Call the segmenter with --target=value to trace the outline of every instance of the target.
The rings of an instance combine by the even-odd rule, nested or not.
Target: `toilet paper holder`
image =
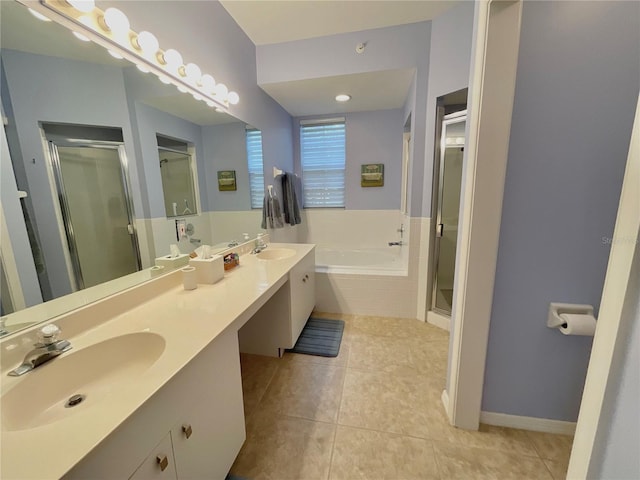
[[[566,321],[560,316],[563,314],[574,314],[594,316],[594,307],[586,304],[572,304],[551,302],[549,308],[547,322],[547,327],[552,328],[557,328],[566,327]]]

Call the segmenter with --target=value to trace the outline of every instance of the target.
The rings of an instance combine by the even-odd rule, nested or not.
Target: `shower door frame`
[[[55,190],[62,219],[62,226],[65,234],[68,252],[70,257],[73,276],[72,283],[76,291],[85,288],[77,246],[71,218],[68,199],[64,184],[58,148],[60,147],[97,148],[116,150],[118,154],[122,184],[127,214],[128,229],[138,272],[142,269],[142,264],[138,239],[135,224],[135,220],[128,167],[128,161],[123,143],[119,142],[68,138],[53,140],[44,139],[48,146],[53,172]]]
[[[438,191],[435,197],[437,201],[435,230],[434,233],[434,244],[432,268],[432,273],[431,310],[443,316],[450,317],[452,312],[441,309],[436,306],[438,284],[437,279],[440,250],[440,240],[443,234],[442,213],[442,205],[444,185],[444,175],[445,171],[444,164],[446,152],[446,126],[467,121],[467,109],[459,111],[444,115],[440,123],[439,134],[439,140],[437,144],[439,161],[438,164]],[[457,239],[456,241],[456,252],[457,250]]]

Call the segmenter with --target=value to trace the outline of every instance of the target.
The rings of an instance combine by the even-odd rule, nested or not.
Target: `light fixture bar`
[[[224,99],[201,88],[192,78],[181,76],[179,72],[163,66],[158,60],[167,51],[158,48],[157,55],[148,55],[148,52],[137,51],[131,39],[137,38],[138,34],[130,28],[128,32],[113,32],[104,27],[104,12],[97,7],[89,12],[83,12],[74,8],[64,0],[16,0],[21,4],[53,20],[74,32],[80,34],[109,51],[116,52],[142,70],[147,70],[162,79],[167,79],[181,90],[189,93],[196,98],[200,98],[208,105],[219,111],[227,111],[230,99],[235,104],[238,100],[238,96],[233,92]]]

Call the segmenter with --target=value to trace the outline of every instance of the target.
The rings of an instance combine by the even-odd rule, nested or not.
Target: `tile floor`
[[[440,398],[445,382],[448,342],[448,332],[416,320],[316,313],[319,318],[343,318],[346,323],[340,354],[334,359],[286,353],[282,359],[249,355],[241,357],[247,424],[247,439],[232,469],[233,474],[252,480],[370,479],[374,480],[425,479],[564,479],[573,437],[482,425],[478,433],[451,428],[445,417]]]

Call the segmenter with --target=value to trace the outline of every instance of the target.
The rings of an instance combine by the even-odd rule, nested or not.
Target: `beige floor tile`
[[[567,461],[570,455],[573,441],[573,437],[569,435],[562,435],[539,432],[528,431],[527,434],[532,442],[540,457],[544,459],[563,461]]]
[[[369,479],[373,480],[434,479],[439,479],[433,448],[431,441],[398,435],[339,426],[337,429],[331,466],[330,480],[339,480]]]
[[[565,480],[567,476],[568,465],[569,463],[569,457],[564,460],[553,460],[543,459],[544,462],[555,480]]]
[[[387,432],[409,435],[421,438],[432,438],[430,423],[432,414],[428,399],[436,396],[437,384],[423,380],[420,376],[370,372],[351,369],[347,369],[342,400],[338,422],[341,425],[365,428]]]
[[[441,477],[445,479],[454,479],[468,480],[472,479],[501,480],[551,480],[552,478],[546,466],[540,458],[520,455],[503,451],[468,447],[442,442],[434,442],[435,453]]]
[[[281,363],[281,359],[263,356],[245,354],[241,354],[241,362],[242,382],[245,417],[250,416],[266,391],[269,384]]]
[[[260,410],[276,415],[286,415],[320,421],[335,423],[337,418],[343,386],[345,372],[344,368],[318,364],[296,363],[288,363],[281,366],[271,382],[260,404]]]
[[[335,425],[295,418],[260,414],[256,413],[248,424],[247,439],[231,470],[232,474],[254,480],[280,480],[293,479],[323,480],[328,478],[332,449],[335,433]]]
[[[454,436],[455,442],[468,447],[473,447],[498,450],[529,456],[539,457],[526,431],[523,430],[492,426],[481,424],[478,431],[472,431],[457,429]]]
[[[428,375],[433,378],[446,379],[449,343],[448,338],[444,338],[431,341],[427,341],[421,338],[414,338],[409,340],[409,345],[412,361],[417,371],[422,374]]]
[[[441,340],[448,339],[449,333],[444,330],[424,322],[414,319],[395,318],[367,316],[356,316],[351,323],[352,331],[359,333],[365,333],[373,335],[403,338],[421,338],[427,340]]]
[[[412,374],[416,373],[413,362],[409,344],[411,340],[392,337],[385,337],[361,333],[354,333],[350,338],[350,354],[348,364],[349,368],[379,372],[407,373]]]

